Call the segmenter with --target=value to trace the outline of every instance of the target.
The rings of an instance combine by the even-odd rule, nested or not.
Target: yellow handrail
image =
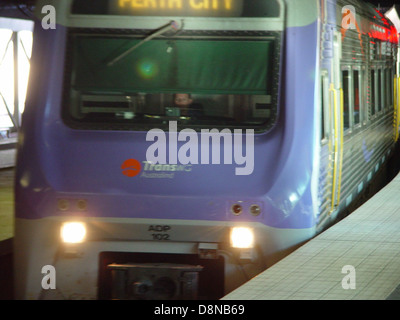
[[[393,93],[394,99],[393,103],[394,109],[394,116],[393,120],[394,132],[394,141],[397,142],[399,138],[400,115],[400,103],[399,99],[400,87],[400,78],[396,75],[394,79],[394,88]]]
[[[397,77],[397,117],[396,130],[397,134],[396,137],[397,137],[396,141],[398,140],[399,136],[400,117],[400,101],[399,97],[400,91],[400,77]]]
[[[393,89],[393,113],[394,111],[393,118],[393,139],[396,143],[398,139],[398,136],[397,131],[398,133],[397,127],[396,129],[398,115],[397,110],[397,77],[395,76],[393,80],[394,84]]]
[[[334,111],[334,150],[335,158],[334,156],[333,179],[333,183],[331,203],[331,208],[330,213],[333,212],[336,204],[339,204],[340,198],[341,184],[343,153],[343,91],[340,87],[340,106],[338,111],[337,95],[337,91],[334,87],[334,83],[331,83],[329,91],[333,93]],[[338,195],[336,201],[335,200],[336,191]],[[339,119],[337,118],[339,113]],[[337,173],[339,169],[339,174]]]

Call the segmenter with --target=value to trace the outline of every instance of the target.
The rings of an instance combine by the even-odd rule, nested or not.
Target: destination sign
[[[110,13],[119,14],[123,13],[131,15],[139,15],[150,16],[154,15],[159,16],[173,15],[186,16],[224,16],[233,17],[241,16],[243,7],[243,0],[112,0],[110,4]]]
[[[90,1],[74,0],[71,12],[73,14],[98,15],[118,15],[141,16],[172,16],[195,17],[275,17],[279,16],[280,6],[276,0],[102,0]]]

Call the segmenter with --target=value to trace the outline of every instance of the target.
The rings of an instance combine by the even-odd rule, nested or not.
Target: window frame
[[[368,107],[369,111],[369,120],[371,121],[377,117],[377,109],[376,102],[377,98],[376,85],[377,71],[376,73],[377,68],[375,66],[371,66],[369,72],[369,86],[370,90],[369,105]]]
[[[350,111],[351,109],[352,94],[351,90],[352,86],[352,69],[350,65],[342,65],[341,70],[341,84],[343,92],[343,110],[342,114],[343,118],[343,134],[346,135],[350,134],[352,131],[352,118],[353,116]],[[346,96],[345,91],[346,90],[344,82],[344,72],[348,73],[347,91],[348,101],[348,127],[345,127],[345,109],[344,111],[345,104],[345,100]]]
[[[352,98],[351,102],[352,112],[352,126],[353,130],[356,130],[362,127],[364,123],[364,94],[363,78],[365,71],[365,67],[364,67],[360,65],[354,65],[353,67],[352,65],[351,80],[351,84]],[[358,83],[358,96],[359,102],[358,100],[359,110],[359,118],[358,123],[355,123],[355,119],[354,115],[355,111],[355,97],[354,86],[356,80]],[[355,79],[354,74],[356,70],[358,73],[358,75],[357,79]]]
[[[330,112],[331,114],[330,106],[330,102],[329,79],[329,74],[327,69],[322,69],[320,75],[320,91],[321,113],[321,141],[323,145],[328,142],[332,131],[332,127],[330,119]]]

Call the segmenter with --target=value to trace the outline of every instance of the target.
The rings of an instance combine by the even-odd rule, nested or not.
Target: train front
[[[284,14],[282,1],[205,0],[201,1],[158,0],[150,1],[98,1],[95,8],[90,1],[39,1],[35,31],[31,79],[19,145],[16,184],[16,224],[15,247],[16,298],[28,299],[217,299],[263,270],[277,253],[309,236],[310,224],[290,214],[294,200],[287,201],[278,194],[280,189],[293,196],[309,194],[308,186],[291,186],[284,181],[310,180],[299,172],[284,178],[278,187],[274,181],[283,169],[286,160],[281,158],[286,133],[279,123],[278,95]],[[56,13],[56,24],[52,27],[52,8]],[[300,196],[298,212],[305,210]]]

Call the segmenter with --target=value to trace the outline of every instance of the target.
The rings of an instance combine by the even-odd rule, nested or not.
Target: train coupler
[[[107,266],[111,270],[112,278],[112,299],[125,300],[193,300],[197,298],[199,277],[199,273],[204,268],[199,265],[173,264],[169,263],[134,263],[118,264],[114,263]]]

